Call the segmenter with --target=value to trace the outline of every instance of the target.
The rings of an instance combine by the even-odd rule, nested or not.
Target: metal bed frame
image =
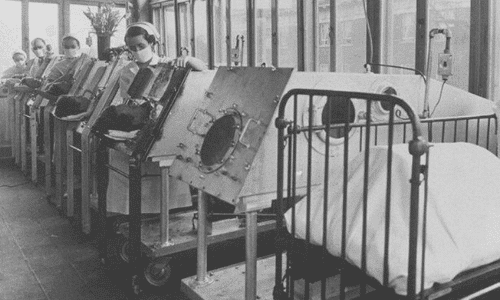
[[[419,244],[419,230],[425,247],[427,186],[427,174],[429,147],[426,139],[433,142],[453,142],[462,141],[481,145],[497,155],[497,146],[492,136],[497,134],[497,120],[495,114],[476,116],[452,117],[420,120],[410,106],[400,98],[388,95],[324,90],[294,89],[283,96],[276,121],[278,130],[277,213],[276,268],[274,299],[297,299],[298,279],[303,279],[304,284],[300,292],[301,299],[331,299],[327,294],[327,277],[334,275],[339,279],[335,299],[453,299],[474,293],[500,280],[500,262],[496,262],[458,275],[453,281],[445,284],[435,284],[432,288],[423,290],[423,276],[421,286],[417,286],[417,270],[420,266],[424,275],[425,254],[418,267],[417,254],[422,250]],[[370,147],[381,143],[388,146],[386,207],[390,207],[392,148],[394,143],[407,143],[412,159],[410,207],[407,296],[398,295],[388,286],[389,270],[389,230],[390,210],[386,209],[383,276],[382,283],[367,275],[367,209],[368,161],[370,157]],[[326,200],[328,193],[329,171],[335,164],[343,173],[343,212],[341,246],[341,255],[337,259],[326,251],[326,233],[321,246],[310,245],[310,214],[306,215],[306,236],[304,242],[294,239],[295,208],[292,202],[302,195],[307,202],[306,211],[311,210],[311,187],[317,183],[324,186],[323,232],[326,232],[327,220]],[[348,199],[346,192],[348,187],[347,174],[347,165],[351,156],[364,150],[364,176],[363,193],[363,218],[361,250],[361,268],[354,267],[346,262],[346,224],[345,209]],[[348,101],[352,99],[366,103],[366,115],[363,122],[350,123],[347,117],[334,119],[329,112],[322,125],[299,125],[297,121],[299,102],[308,101],[310,108],[318,98],[337,97]],[[321,131],[342,130],[346,133],[355,128],[359,131],[359,149],[354,149],[350,134],[344,134],[340,153],[338,159],[324,154],[324,170],[314,169],[312,165],[313,153],[312,136]],[[381,122],[372,120],[371,115],[373,105],[378,102],[382,104],[389,104],[387,120]],[[306,186],[299,186],[295,168],[299,159],[304,160],[307,154]],[[319,278],[310,276],[315,262],[323,267],[328,265],[330,272],[320,272]],[[304,134],[308,137],[306,153],[298,153],[299,136]],[[291,232],[287,231],[284,224],[284,214],[289,207],[292,211]],[[359,279],[355,295],[345,288],[352,285],[353,273]],[[312,182],[312,172],[323,172],[322,182]],[[419,195],[423,192],[424,214],[419,216]],[[331,153],[331,145],[328,141],[324,145],[324,153]],[[300,243],[304,246],[299,254],[294,247]],[[333,108],[330,100],[324,106],[329,111]],[[309,121],[313,119],[313,111],[308,109]],[[423,218],[423,226],[419,221],[419,217]],[[347,104],[348,116],[351,108]],[[300,268],[301,260],[305,268]],[[401,112],[407,115],[403,119]],[[286,252],[286,261],[282,258]]]

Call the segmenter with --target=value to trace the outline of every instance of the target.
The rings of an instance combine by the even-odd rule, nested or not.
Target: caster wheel
[[[175,270],[174,265],[174,261],[172,257],[161,257],[150,260],[146,265],[144,269],[144,278],[148,285],[154,288],[161,288],[166,287],[172,284],[175,280],[175,276],[174,272]]]
[[[111,269],[120,268],[126,266],[130,260],[129,249],[129,244],[128,239],[122,236],[116,236],[111,238],[107,244],[107,264]]]
[[[130,261],[130,244],[128,240],[124,238],[120,243],[118,247],[118,256],[121,260],[123,262],[128,264]]]

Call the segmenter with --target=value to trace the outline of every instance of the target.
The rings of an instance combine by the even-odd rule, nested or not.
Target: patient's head
[[[111,106],[104,110],[94,126],[94,130],[98,132],[104,133],[110,130],[117,130],[131,132],[129,131],[137,130],[143,127],[149,119],[149,117],[152,107],[146,102],[139,106],[131,106],[124,104],[115,106]]]
[[[78,96],[70,96],[64,95],[59,97],[57,101],[55,110],[54,115],[59,118],[75,115],[85,112],[88,108],[90,104],[90,100],[84,97]]]

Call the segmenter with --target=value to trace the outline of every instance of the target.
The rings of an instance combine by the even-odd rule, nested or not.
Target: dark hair
[[[155,36],[153,35],[148,34],[148,32],[144,29],[140,27],[134,26],[130,27],[129,27],[125,35],[125,43],[127,38],[131,38],[137,36],[142,35],[147,42],[151,44],[155,44],[157,42]]]
[[[76,42],[78,46],[79,47],[80,47],[80,43],[78,39],[72,36],[67,36],[63,38],[62,42],[64,43],[65,41],[72,40],[76,41]]]
[[[54,115],[59,118],[75,115],[85,112],[90,104],[90,100],[84,97],[78,96],[69,96],[65,95],[59,97],[56,104]]]
[[[134,130],[141,129],[149,119],[149,115],[152,109],[152,108],[147,101],[139,106],[131,106],[124,104],[109,107],[104,110],[96,122],[93,128],[94,131],[102,134],[107,132],[109,130],[117,130],[130,132]]]
[[[38,38],[34,38],[31,42],[31,46],[35,46],[33,45],[37,42],[35,41],[41,41],[45,46],[46,44],[46,43],[44,39],[37,37]]]

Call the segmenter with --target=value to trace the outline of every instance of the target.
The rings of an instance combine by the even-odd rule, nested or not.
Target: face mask
[[[15,64],[18,68],[19,66],[19,68],[24,66],[25,65],[25,61],[23,60],[19,61],[16,61]]]
[[[149,46],[141,50],[134,52],[136,51],[132,51],[134,56],[139,63],[145,63],[152,59],[153,55],[152,48]]]
[[[65,49],[64,52],[66,57],[70,58],[74,58],[79,56],[79,51],[76,49]]]
[[[36,49],[38,50],[34,50],[34,54],[37,55],[35,56],[39,58],[44,56],[45,54],[43,49]]]

